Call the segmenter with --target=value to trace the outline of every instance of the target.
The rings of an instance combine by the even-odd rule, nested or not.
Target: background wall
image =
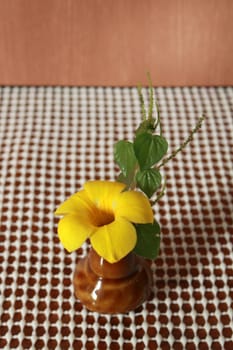
[[[233,85],[233,0],[68,0],[0,0],[0,85],[8,84],[19,85],[134,85],[140,81],[146,83],[146,71],[150,71],[155,85]]]

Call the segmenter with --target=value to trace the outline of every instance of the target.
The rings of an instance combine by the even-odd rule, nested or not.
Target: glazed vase
[[[100,313],[114,314],[115,313],[125,313],[134,310],[147,300],[151,292],[152,280],[152,274],[149,266],[143,258],[139,257],[132,252],[116,263],[109,263],[97,254],[93,248],[91,248],[86,257],[80,260],[77,265],[74,276],[74,289],[75,295],[87,309]]]

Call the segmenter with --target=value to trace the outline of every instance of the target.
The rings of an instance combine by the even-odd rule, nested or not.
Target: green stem
[[[158,102],[155,102],[157,113],[157,120],[154,128],[156,131],[156,129],[159,124],[160,132],[160,137],[162,134],[162,126],[160,116],[160,110]]]
[[[149,99],[150,102],[149,105],[148,120],[151,121],[152,121],[153,117],[153,112],[154,100],[154,96],[152,82],[151,77],[149,72],[147,72],[147,76],[149,83],[150,94]]]
[[[187,139],[183,142],[181,146],[172,153],[169,157],[165,158],[162,162],[158,167],[158,169],[165,165],[166,163],[175,157],[178,153],[184,149],[189,142],[193,139],[193,135],[196,133],[201,126],[203,121],[205,118],[204,114],[199,120],[195,127],[194,128],[190,133]]]
[[[142,88],[141,85],[138,85],[138,91],[140,102],[142,114],[143,120],[144,122],[146,119],[146,112],[145,107],[144,100],[142,92]]]

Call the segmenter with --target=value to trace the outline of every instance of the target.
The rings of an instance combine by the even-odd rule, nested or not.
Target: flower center
[[[115,217],[114,218],[114,213],[105,211],[103,210],[98,209],[95,214],[93,218],[94,224],[94,225],[99,227],[110,224],[110,223],[114,221]]]

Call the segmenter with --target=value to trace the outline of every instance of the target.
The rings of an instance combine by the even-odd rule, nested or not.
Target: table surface
[[[203,112],[207,117],[203,126],[190,145],[162,170],[167,179],[167,190],[165,195],[155,207],[155,215],[162,228],[162,239],[159,257],[151,265],[154,281],[152,297],[138,309],[127,314],[105,315],[87,311],[74,297],[72,281],[74,269],[78,260],[85,255],[88,248],[87,242],[76,252],[69,254],[62,247],[57,236],[57,221],[53,213],[58,204],[80,189],[88,179],[114,179],[119,172],[113,161],[113,144],[120,139],[132,139],[134,131],[140,120],[140,107],[136,88],[66,87],[1,87],[0,92],[0,145],[1,149],[0,196],[1,229],[0,236],[0,348],[5,349],[160,349],[191,349],[233,350],[233,248],[233,181],[233,120],[232,116],[233,92],[232,87],[204,88],[159,88],[155,90],[160,106],[164,132],[169,141],[169,152],[173,150],[184,140]],[[144,89],[145,95],[148,99],[148,91]]]

